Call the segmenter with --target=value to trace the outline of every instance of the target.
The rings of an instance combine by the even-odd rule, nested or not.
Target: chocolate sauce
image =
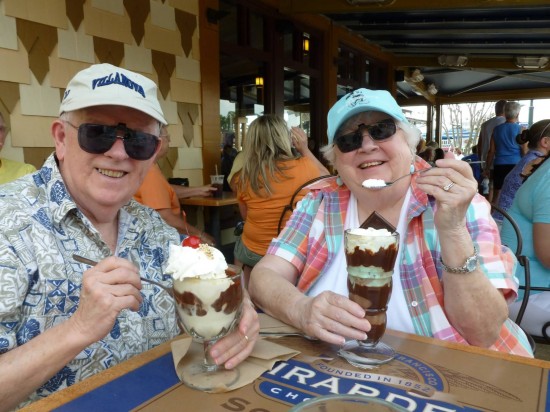
[[[174,297],[179,306],[189,315],[193,315],[193,311],[196,316],[206,316],[207,312],[202,301],[194,294],[190,292],[177,293],[174,289]]]
[[[359,304],[364,310],[371,311],[374,313],[381,311],[385,311],[391,295],[392,287],[392,280],[390,278],[388,283],[380,287],[374,287],[360,284],[356,281],[353,285],[348,276],[348,282],[347,280],[349,294],[349,298]]]
[[[226,314],[230,314],[237,311],[242,301],[243,292],[242,287],[241,277],[237,277],[229,287],[225,291],[221,292],[219,297],[214,302],[211,306],[217,312],[223,311]],[[174,297],[179,306],[189,315],[204,316],[207,314],[207,309],[201,299],[191,292],[185,291],[182,294],[174,290]],[[227,277],[232,277],[237,274],[233,271],[227,268],[226,273]]]
[[[223,292],[221,292],[219,297],[211,306],[218,312],[223,310],[225,314],[230,314],[237,310],[242,302],[243,298],[243,292],[241,282],[241,277],[235,279],[233,284]]]
[[[386,323],[385,318],[382,324],[376,324],[372,322],[371,321],[368,316],[364,317],[371,322],[371,329],[367,334],[367,338],[364,342],[368,344],[375,344],[381,339],[385,332],[386,327]],[[384,312],[384,317],[385,317],[385,313]]]
[[[369,250],[361,250],[357,245],[352,253],[346,252],[346,260],[348,266],[356,267],[365,266],[365,267],[372,266],[380,268],[385,272],[393,271],[397,254],[398,248],[396,244],[391,244],[386,248],[382,248],[374,253]]]
[[[388,283],[380,287],[372,287],[358,282],[366,283],[370,280],[358,279],[353,285],[348,276],[348,282],[349,298],[360,305],[366,312],[365,317],[371,324],[371,329],[367,334],[366,344],[377,343],[384,334],[386,327],[386,312],[388,303],[391,296],[392,286],[392,280],[390,277]]]

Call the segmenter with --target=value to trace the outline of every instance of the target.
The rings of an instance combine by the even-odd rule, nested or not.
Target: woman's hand
[[[366,339],[366,334],[371,328],[370,323],[364,318],[365,312],[358,304],[343,296],[329,291],[325,291],[315,297],[308,297],[304,295],[294,312],[300,314],[300,328],[307,336],[317,338],[326,342],[338,345],[343,345],[346,338],[362,340]]]
[[[468,163],[463,161],[454,159],[454,154],[447,152],[445,158],[437,161],[437,167],[431,169],[418,175],[416,182],[419,188],[436,199],[437,210],[435,216],[435,225],[439,231],[454,231],[458,229],[464,229],[466,222],[466,212],[473,198],[477,192],[478,185],[473,175],[472,169]]]
[[[303,155],[304,155],[304,152],[309,151],[308,143],[308,139],[307,135],[304,130],[298,127],[291,127],[290,131],[292,143],[297,151]]]
[[[235,367],[243,361],[250,355],[259,336],[260,325],[257,313],[247,293],[245,291],[242,314],[238,327],[231,333],[214,344],[210,350],[210,355],[218,366],[223,364],[226,369],[231,369]]]

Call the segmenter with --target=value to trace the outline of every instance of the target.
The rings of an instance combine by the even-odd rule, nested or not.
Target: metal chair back
[[[297,188],[291,197],[288,204],[284,206],[283,210],[282,210],[278,224],[278,229],[277,233],[280,233],[282,229],[282,224],[285,217],[288,212],[292,213],[297,203],[296,198],[299,194],[303,192],[307,186],[319,180],[333,176],[331,175],[323,175],[309,180],[305,182]]]

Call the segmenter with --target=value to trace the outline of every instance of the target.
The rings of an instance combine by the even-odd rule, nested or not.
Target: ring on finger
[[[451,182],[444,186],[443,189],[443,190],[447,192],[448,191],[456,184],[452,181]]]

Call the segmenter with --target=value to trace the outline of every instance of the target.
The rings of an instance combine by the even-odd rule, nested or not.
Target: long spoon
[[[173,293],[172,289],[156,281],[142,277],[140,275],[140,279],[145,282],[156,285],[163,289],[173,297]],[[95,261],[81,256],[76,254],[73,254],[72,256],[74,260],[84,264],[86,264],[90,266],[95,266],[98,262]]]
[[[425,171],[429,170],[433,167],[425,168],[413,171],[392,181],[386,182],[380,179],[367,179],[361,183],[363,187],[369,189],[373,189],[377,190],[392,186],[394,184],[398,181],[409,176]]]

